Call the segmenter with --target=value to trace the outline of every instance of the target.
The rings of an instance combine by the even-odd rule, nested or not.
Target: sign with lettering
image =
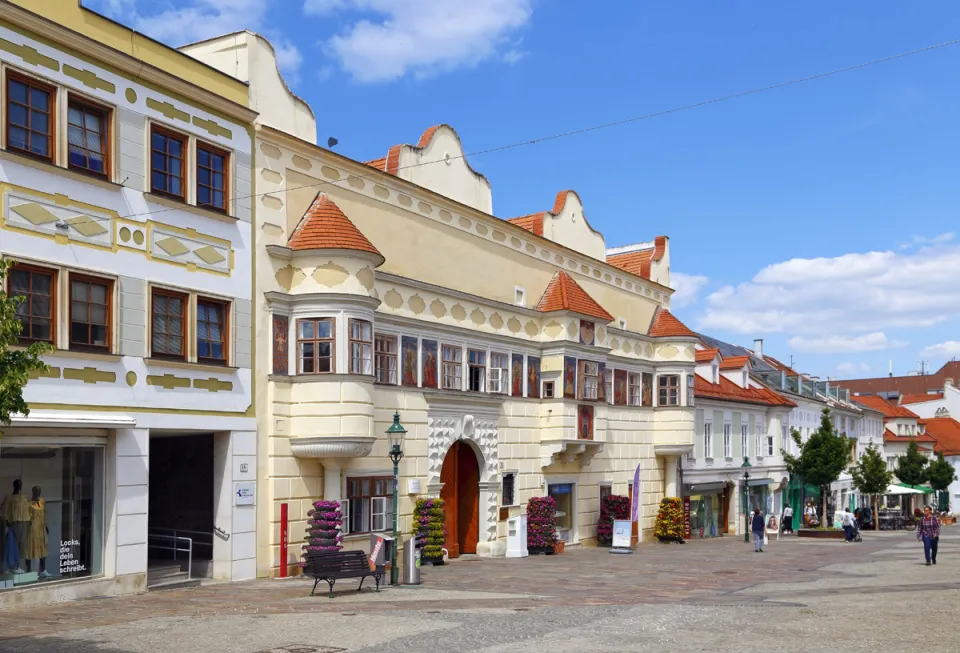
[[[255,505],[256,483],[254,482],[239,482],[234,484],[234,505],[236,506]]]
[[[384,542],[383,538],[378,536],[376,540],[376,544],[373,548],[369,557],[369,565],[371,571],[375,571],[377,566],[376,563],[380,552],[384,546]]]
[[[632,525],[632,521],[628,520],[614,520],[613,525],[613,531],[612,544],[614,548],[629,548],[631,544]]]
[[[683,496],[683,513],[684,535],[685,539],[691,539],[691,523],[690,519],[691,505],[691,501],[689,496]],[[701,538],[703,536],[701,528]]]
[[[59,571],[60,575],[87,571],[87,567],[76,558],[77,553],[76,548],[80,546],[79,540],[73,539],[60,542]]]

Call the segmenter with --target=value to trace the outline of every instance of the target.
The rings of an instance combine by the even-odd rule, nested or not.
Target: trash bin
[[[403,548],[402,584],[406,585],[417,585],[421,584],[421,552],[416,537],[412,537],[404,541]]]

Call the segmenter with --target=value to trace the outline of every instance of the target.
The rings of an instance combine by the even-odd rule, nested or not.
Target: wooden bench
[[[366,577],[373,577],[376,582],[376,591],[379,592],[379,585],[385,573],[385,566],[378,566],[371,571],[367,555],[362,551],[342,551],[338,552],[310,552],[306,554],[303,570],[303,574],[314,578],[315,580],[310,596],[314,596],[317,584],[322,580],[328,582],[330,593],[330,599],[334,597],[333,591],[335,582],[340,579],[351,578],[361,578],[360,585],[358,592],[362,589],[363,582]]]

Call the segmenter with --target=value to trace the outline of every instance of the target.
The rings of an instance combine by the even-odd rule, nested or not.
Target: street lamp
[[[745,542],[749,544],[750,538],[750,518],[748,501],[749,495],[748,483],[750,478],[749,470],[752,466],[747,456],[744,456],[744,460],[741,466],[744,470],[743,479],[743,502],[745,517],[745,530],[744,534]]]
[[[390,585],[398,586],[397,548],[399,544],[398,521],[398,487],[399,463],[403,456],[402,447],[406,430],[400,423],[399,413],[395,412],[393,422],[386,432],[390,446],[389,456],[393,463],[393,543],[391,555],[391,570]]]

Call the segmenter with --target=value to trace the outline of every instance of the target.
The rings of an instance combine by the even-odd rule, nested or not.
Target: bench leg
[[[362,575],[361,579],[360,584],[358,588],[358,593],[362,590],[362,586],[364,581],[366,577]]]
[[[376,586],[376,592],[380,592],[379,587],[381,578],[380,574],[375,576]]]
[[[327,580],[329,587],[329,598],[334,598],[333,587],[334,589],[335,579],[327,579]]]
[[[312,598],[315,594],[316,587],[320,580],[319,578],[315,578],[315,582],[312,590],[310,595]]]

